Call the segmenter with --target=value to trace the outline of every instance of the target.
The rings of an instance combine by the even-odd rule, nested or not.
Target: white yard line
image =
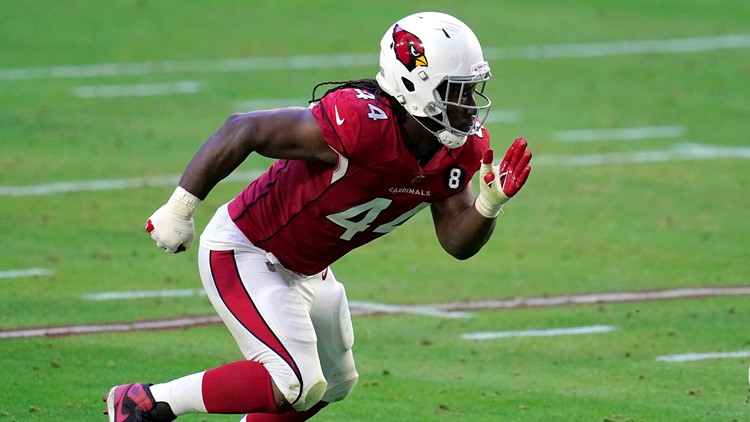
[[[520,113],[516,111],[510,110],[491,110],[484,123],[490,124],[491,123],[510,123],[515,122],[520,120]]]
[[[130,63],[105,63],[85,65],[60,65],[56,66],[0,69],[0,81],[69,78],[90,78],[126,75],[147,75],[171,73],[211,73],[320,68],[324,69],[348,67],[370,67],[376,65],[378,58],[377,54],[344,54],[340,55],[313,55],[278,57],[252,57],[211,60],[192,60]],[[750,34],[730,34],[724,35],[675,39],[636,40],[546,45],[504,48],[496,47],[485,48],[485,57],[489,60],[510,58],[516,59],[571,58],[597,57],[622,55],[671,54],[690,53],[721,50],[750,48]]]
[[[514,309],[532,307],[545,307],[575,305],[586,305],[608,303],[635,302],[708,297],[750,295],[750,286],[730,286],[726,287],[701,287],[646,291],[619,292],[503,299],[410,305],[398,305],[351,301],[350,306],[352,316],[362,316],[406,313],[442,317],[465,317],[471,314],[461,314],[466,311],[500,309]],[[17,328],[0,330],[0,339],[53,336],[63,336],[106,332],[169,329],[176,329],[194,326],[222,323],[218,317],[210,315],[200,315],[158,320],[137,321],[128,323],[112,323],[43,327]],[[144,291],[140,292],[111,292],[95,294],[100,298],[94,300],[115,300],[119,296],[133,298],[154,297],[153,292]],[[199,289],[186,289],[187,295],[195,294]],[[165,292],[175,292],[175,290],[157,291],[159,295]]]
[[[704,360],[722,359],[746,358],[750,357],[750,351],[737,351],[735,352],[698,353],[690,353],[670,355],[659,356],[654,360],[662,362],[680,363]]]
[[[409,305],[411,304],[389,304],[366,301],[349,301],[353,314],[364,315],[387,314],[401,314],[405,313],[444,316],[448,313],[489,309],[508,309],[581,305],[667,300],[724,296],[750,296],[750,286],[728,286],[724,287],[700,287],[622,292],[612,292],[569,295],[526,297],[458,302]],[[82,295],[82,299],[96,301],[146,299],[147,298],[204,296],[203,288],[189,289],[146,290],[132,291],[87,293]]]
[[[533,165],[566,166],[589,166],[619,164],[632,164],[655,162],[687,161],[696,160],[723,159],[750,159],[750,147],[734,147],[689,143],[675,144],[664,150],[651,150],[620,153],[586,154],[564,155],[542,155],[534,156]]]
[[[41,276],[50,276],[54,275],[54,271],[46,269],[38,268],[33,268],[29,269],[7,270],[0,271],[0,279],[11,278],[36,277]]]
[[[192,94],[200,92],[200,84],[195,81],[178,81],[171,83],[137,84],[123,85],[108,85],[82,86],[74,88],[74,96],[81,98],[98,98],[102,97],[106,98],[119,97],[135,97],[160,96],[176,94]]]
[[[174,175],[154,176],[150,176],[126,179],[107,179],[87,181],[75,181],[23,186],[0,186],[0,196],[42,196],[59,193],[89,191],[117,190],[135,188],[152,187],[173,186],[177,184],[181,176],[175,173]],[[223,180],[238,182],[250,182],[262,174],[262,171],[255,171],[235,172]]]
[[[152,298],[163,298],[186,297],[205,296],[205,291],[202,289],[168,289],[166,290],[130,291],[116,292],[109,292],[91,293],[83,294],[82,298],[86,300],[97,301],[120,300],[130,300]]]
[[[438,309],[445,311],[463,311],[493,309],[510,309],[566,306],[589,305],[608,303],[620,303],[654,301],[723,296],[750,296],[750,286],[728,286],[726,287],[699,287],[622,292],[595,293],[571,295],[525,297],[446,303],[431,305]]]
[[[471,316],[471,314],[452,311],[444,311],[434,308],[429,305],[406,305],[390,304],[362,301],[350,301],[349,305],[353,314],[361,314],[365,315],[378,314],[410,314],[434,316],[449,318],[462,318]],[[205,296],[204,289],[168,289],[164,290],[130,291],[90,293],[81,295],[83,299],[94,301],[127,300],[131,300],[151,298],[165,298]]]
[[[282,70],[326,69],[331,68],[371,66],[377,62],[377,55],[371,54],[347,54],[343,55],[332,55],[273,57],[257,57],[235,58],[212,60],[191,60],[129,63],[105,63],[85,65],[64,65],[41,67],[0,69],[0,80],[26,80],[72,78],[91,78],[126,75],[130,76],[181,73],[213,73]]]
[[[555,141],[566,142],[607,141],[616,140],[632,140],[658,138],[676,138],[684,136],[685,132],[684,127],[680,126],[645,126],[641,127],[601,129],[567,130],[555,131],[552,136]]]
[[[408,305],[390,304],[362,301],[349,301],[349,306],[353,315],[393,314],[391,315],[406,314],[432,316],[444,318],[466,318],[474,316],[470,313],[454,311],[445,311],[435,308],[429,304],[425,305]]]
[[[513,48],[486,48],[486,54],[491,58],[520,58],[525,59],[578,58],[629,55],[694,53],[699,52],[732,49],[741,49],[750,47],[750,34],[732,34],[726,35],[673,39],[639,40],[545,45]]]
[[[130,323],[113,323],[65,326],[42,327],[23,329],[13,329],[0,331],[0,339],[66,336],[75,335],[132,331],[155,330],[178,329],[207,325],[213,325],[221,323],[221,319],[217,316],[211,315],[209,316],[194,316],[178,318],[148,321],[138,321]]]
[[[534,157],[533,164],[539,166],[591,166],[600,165],[697,160],[720,159],[750,159],[750,147],[733,147],[699,144],[691,144],[685,143],[675,145],[663,150],[639,151],[624,153],[588,154],[564,155],[538,155]],[[71,192],[110,190],[149,187],[174,186],[178,181],[181,175],[166,175],[164,176],[152,176],[127,179],[110,179],[86,181],[75,181],[23,186],[0,186],[0,196],[41,196],[60,193]],[[224,180],[233,181],[250,182],[259,176],[263,171],[248,171],[234,173]]]
[[[516,337],[545,337],[569,335],[585,335],[607,333],[616,330],[616,327],[607,325],[594,325],[588,326],[561,328],[540,329],[526,330],[500,331],[465,333],[460,337],[465,340],[483,340],[500,339]]]

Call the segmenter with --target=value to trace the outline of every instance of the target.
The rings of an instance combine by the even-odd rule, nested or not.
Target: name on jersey
[[[412,188],[403,188],[391,187],[388,191],[392,194],[401,194],[416,195],[421,196],[428,197],[432,194],[429,190],[425,190]]]

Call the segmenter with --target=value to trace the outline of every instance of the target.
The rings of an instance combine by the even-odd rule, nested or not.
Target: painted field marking
[[[192,94],[200,92],[200,84],[195,81],[180,81],[172,83],[138,84],[122,85],[109,85],[87,86],[82,86],[74,88],[74,96],[81,98],[101,98],[124,97],[141,97],[160,96],[176,94]]]
[[[489,123],[487,124],[496,123],[510,123],[515,122],[520,120],[520,113],[516,111],[510,110],[491,110],[484,123]]]
[[[641,302],[668,300],[704,298],[723,296],[745,296],[750,295],[750,286],[729,286],[725,287],[698,287],[639,291],[550,296],[526,297],[446,303],[440,303],[431,305],[438,309],[446,311],[458,310],[462,311],[496,309],[512,309],[546,307],[588,305],[614,303]]]
[[[0,186],[0,196],[43,196],[52,194],[73,192],[115,190],[135,188],[173,186],[177,184],[181,176],[177,174],[172,175],[158,176],[150,176],[126,179],[104,179],[88,181],[75,181],[23,186]],[[264,172],[259,170],[252,170],[254,171],[235,172],[223,180],[237,182],[250,182],[260,176]]]
[[[90,293],[82,294],[83,300],[97,301],[120,300],[130,300],[154,298],[164,298],[187,297],[205,296],[205,291],[201,288],[194,289],[175,289],[159,290],[137,291],[110,292]]]
[[[588,326],[561,328],[522,330],[502,331],[466,333],[460,337],[465,340],[484,340],[499,339],[517,337],[545,337],[571,335],[582,335],[606,333],[616,330],[616,327],[607,325],[594,325]]]
[[[89,334],[134,331],[165,330],[172,329],[181,329],[200,326],[220,324],[221,320],[218,316],[210,315],[208,316],[192,316],[181,318],[174,318],[158,320],[139,321],[127,323],[112,323],[66,326],[39,327],[33,328],[4,330],[0,331],[0,339],[47,337],[54,337]]]
[[[692,53],[718,50],[750,48],[750,34],[732,34],[726,35],[677,39],[635,40],[604,42],[561,44],[521,47],[504,49],[492,48],[486,49],[485,54],[491,58],[512,58],[535,59],[599,57],[625,55],[662,54]]]
[[[735,352],[700,353],[690,353],[670,355],[659,356],[654,360],[662,362],[679,363],[696,361],[717,359],[750,358],[750,351],[737,351]]]
[[[750,159],[750,147],[732,147],[698,144],[683,143],[674,145],[664,150],[634,151],[636,152],[575,155],[538,155],[534,157],[533,165],[552,166],[592,166],[599,165],[696,160],[723,159]],[[109,179],[86,181],[75,181],[23,186],[0,186],[0,196],[43,196],[53,194],[71,192],[113,190],[148,187],[174,186],[180,180],[180,175],[151,176],[125,179]],[[233,173],[224,180],[234,182],[250,182],[262,174],[260,170]]]
[[[641,127],[604,129],[570,130],[563,130],[554,132],[552,138],[557,141],[564,142],[608,141],[613,140],[632,140],[656,138],[676,138],[684,136],[686,130],[681,126],[645,126]]]
[[[665,300],[750,295],[750,286],[727,286],[725,287],[698,287],[643,291],[619,292],[553,296],[529,297],[521,297],[506,299],[487,300],[411,305],[386,305],[369,302],[349,302],[352,316],[393,315],[396,309],[404,310],[417,309],[423,315],[445,317],[446,313],[483,310],[586,305],[631,302],[643,302]],[[112,323],[19,328],[0,330],[0,339],[54,336],[65,336],[109,332],[171,329],[179,329],[188,327],[221,323],[220,318],[212,315],[200,315],[156,320],[139,321],[127,323]],[[113,300],[112,291],[106,300]],[[193,293],[200,289],[187,289]],[[422,312],[426,308],[429,312]]]
[[[408,305],[390,304],[362,301],[349,301],[350,310],[354,314],[368,315],[379,314],[410,314],[434,316],[448,318],[463,318],[470,317],[473,315],[468,313],[435,309],[429,305]],[[200,289],[178,289],[156,290],[89,293],[83,294],[82,297],[85,300],[98,301],[121,300],[132,300],[154,298],[165,298],[205,296],[205,290]]]
[[[490,309],[510,309],[599,304],[701,298],[724,296],[735,296],[750,295],[750,285],[748,286],[702,287],[622,292],[597,293],[570,295],[527,297],[521,297],[502,299],[412,305],[406,304],[388,304],[366,301],[348,301],[353,314],[368,315],[403,314],[407,313],[427,315],[444,316],[448,313]],[[202,296],[206,293],[199,288],[193,289],[177,289],[88,293],[82,295],[82,299],[97,301],[142,299],[146,298]],[[450,317],[464,317],[452,315]]]
[[[9,278],[35,277],[42,276],[50,276],[54,275],[54,271],[46,269],[38,268],[32,268],[28,269],[6,270],[0,271],[0,279]]]
[[[750,159],[750,147],[734,147],[687,143],[680,143],[663,150],[638,151],[623,153],[611,153],[576,155],[544,155],[534,156],[534,165],[567,166],[588,166],[618,164],[633,164],[655,162],[663,162],[720,159]]]
[[[207,73],[305,69],[323,69],[369,67],[377,65],[378,54],[341,54],[339,55],[309,55],[278,57],[252,57],[211,60],[193,60],[127,63],[105,63],[85,65],[65,65],[38,67],[0,69],[0,80],[24,80],[70,78],[90,78],[127,75],[147,75],[171,73]],[[730,34],[724,35],[675,39],[639,40],[528,46],[506,48],[492,47],[483,49],[486,60],[503,59],[527,59],[576,58],[652,54],[672,54],[691,53],[731,49],[742,49],[750,47],[750,34]]]
[[[364,301],[349,301],[349,305],[352,315],[393,315],[406,314],[430,316],[445,318],[471,318],[473,314],[456,310],[442,310],[428,304],[424,305],[410,305],[388,304]]]
[[[341,55],[312,55],[277,57],[252,57],[211,60],[186,60],[176,61],[121,63],[104,63],[84,65],[63,65],[40,67],[0,69],[0,80],[27,80],[73,78],[93,78],[113,76],[139,76],[159,74],[186,73],[212,73],[280,70],[328,69],[341,68],[351,68],[371,66],[377,62],[378,56],[374,54],[345,54]]]

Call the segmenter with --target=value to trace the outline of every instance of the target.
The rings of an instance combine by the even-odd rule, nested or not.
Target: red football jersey
[[[468,184],[479,167],[482,155],[489,147],[489,135],[484,127],[479,135],[471,136],[463,146],[455,149],[441,148],[425,167],[421,167],[405,145],[395,118],[385,99],[362,89],[342,89],[327,95],[311,109],[328,143],[339,155],[337,166],[313,161],[279,160],[229,203],[229,214],[238,227],[256,246],[272,253],[289,269],[308,275],[318,273],[350,251],[387,233],[430,204],[455,194]]]

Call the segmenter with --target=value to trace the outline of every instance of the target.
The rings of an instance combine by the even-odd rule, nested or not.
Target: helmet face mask
[[[423,12],[404,18],[389,28],[381,41],[380,70],[376,78],[381,88],[399,101],[412,116],[449,148],[455,148],[463,144],[468,136],[480,130],[482,122],[488,114],[492,102],[484,93],[485,82],[491,78],[490,67],[484,59],[479,42],[470,28],[454,17],[436,12]]]
[[[491,105],[491,101],[484,92],[487,78],[477,83],[477,79],[459,78],[447,78],[435,91],[436,97],[435,106],[439,111],[434,115],[428,114],[427,118],[440,124],[443,130],[463,138],[475,134],[481,130],[481,122],[485,121]],[[427,105],[427,109],[432,109],[431,105]]]

